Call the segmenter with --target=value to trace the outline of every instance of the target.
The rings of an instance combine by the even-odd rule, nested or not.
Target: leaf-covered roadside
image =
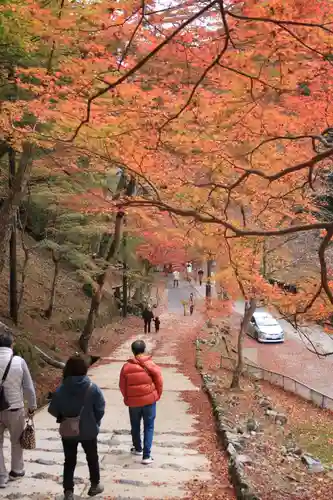
[[[246,474],[254,490],[262,500],[320,500],[324,498],[333,498],[333,477],[332,473],[333,455],[332,450],[333,416],[331,412],[316,407],[292,394],[284,391],[267,383],[243,378],[242,383],[243,391],[233,391],[229,389],[232,376],[227,370],[219,368],[220,356],[218,352],[212,352],[206,344],[201,344],[201,360],[203,371],[213,376],[214,390],[218,395],[218,401],[222,408],[227,419],[232,423],[242,442],[242,453],[251,459],[251,463],[245,465]],[[320,460],[324,472],[311,472],[300,458],[305,452]],[[274,420],[275,411],[287,417],[287,423],[282,425]],[[247,432],[247,423],[249,419],[256,422],[258,429],[253,432]],[[207,329],[200,331],[200,338],[208,338],[210,334]],[[267,412],[263,400],[268,400],[273,413]]]

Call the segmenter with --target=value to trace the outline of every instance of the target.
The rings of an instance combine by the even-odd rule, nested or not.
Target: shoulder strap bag
[[[91,382],[85,393],[84,398],[83,405],[78,416],[74,417],[64,417],[60,424],[59,431],[62,438],[75,438],[79,437],[80,433],[80,422],[82,413],[84,409],[87,398],[92,386]]]
[[[1,380],[0,385],[0,411],[3,411],[8,409],[10,405],[9,404],[6,398],[4,388],[4,382],[5,382],[12,363],[13,355],[12,355],[7,365]]]
[[[139,362],[139,364],[145,371],[149,376],[151,378],[152,382],[153,384],[154,382],[151,372],[148,369],[144,364]]]

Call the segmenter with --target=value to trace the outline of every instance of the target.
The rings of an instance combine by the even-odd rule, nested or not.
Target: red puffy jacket
[[[163,388],[163,381],[160,368],[151,360],[151,356],[139,356],[134,358],[130,358],[125,364],[122,369],[120,375],[119,387],[124,398],[125,405],[131,407],[136,407],[149,405],[159,400],[162,394]]]

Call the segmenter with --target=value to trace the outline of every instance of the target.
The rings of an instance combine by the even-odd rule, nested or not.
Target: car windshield
[[[268,316],[264,316],[260,317],[257,317],[255,318],[258,325],[261,326],[278,326],[278,324],[276,320],[272,317]]]

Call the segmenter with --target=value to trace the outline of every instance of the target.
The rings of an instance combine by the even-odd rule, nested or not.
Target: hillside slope
[[[82,292],[82,284],[77,279],[76,273],[64,266],[60,270],[53,316],[50,320],[45,319],[43,313],[48,305],[53,275],[53,264],[48,250],[35,248],[31,253],[26,272],[25,290],[20,311],[18,327],[14,327],[9,317],[8,309],[8,265],[3,271],[0,283],[0,320],[6,324],[12,326],[16,334],[16,340],[19,350],[28,362],[38,386],[38,391],[41,402],[44,394],[50,391],[59,378],[60,371],[45,364],[27,345],[26,338],[32,345],[36,345],[54,358],[65,361],[69,355],[78,350],[77,341],[90,307],[90,299]],[[112,328],[96,328],[90,347],[90,352],[100,354],[108,351],[113,332],[119,330],[119,316],[111,295],[106,293],[101,305],[98,327],[112,322]],[[21,247],[18,252],[19,278],[24,260],[24,254]],[[26,243],[29,248],[36,246],[36,241],[26,235]],[[130,321],[138,322],[135,318]]]

